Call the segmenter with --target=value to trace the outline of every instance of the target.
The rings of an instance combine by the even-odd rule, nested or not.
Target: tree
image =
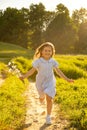
[[[23,46],[23,47],[27,47],[27,34],[26,36],[27,30],[27,23],[25,21],[24,16],[21,11],[18,10],[14,8],[7,8],[4,12],[2,16],[1,15],[0,28],[0,40],[4,42],[9,42],[13,44],[17,44]]]
[[[29,11],[29,29],[31,30],[32,34],[29,35],[31,35],[31,39],[30,39],[32,44],[32,48],[34,49],[40,44],[41,44],[42,39],[41,41],[42,37],[42,32],[44,27],[45,15],[45,8],[43,4],[41,3],[37,4],[39,5],[35,4],[31,4]]]
[[[62,4],[58,4],[60,5],[57,5],[55,17],[49,25],[46,31],[45,35],[46,41],[50,41],[50,42],[54,43],[55,46],[58,53],[70,53],[72,52],[73,54],[74,48],[74,43],[77,39],[76,31],[74,27],[70,18],[68,9]]]
[[[72,15],[72,19],[75,24],[76,22],[76,25],[83,23],[85,23],[87,20],[87,10],[84,8],[80,8],[80,10],[75,9],[77,10],[73,11]]]
[[[83,54],[87,54],[87,22],[81,24],[78,32],[79,40],[75,47],[76,47],[76,51],[79,53]]]
[[[72,18],[72,20],[74,24],[77,29],[77,33],[79,38],[77,39],[79,39],[75,46],[77,54],[78,53],[87,53],[87,10],[84,8],[79,9],[81,10],[77,10],[73,11]]]

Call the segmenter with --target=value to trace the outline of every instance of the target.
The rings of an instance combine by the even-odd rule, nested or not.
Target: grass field
[[[19,46],[7,43],[0,42],[0,61],[5,62],[3,63],[8,63],[11,59],[15,57],[22,56],[28,58],[32,57],[33,55],[33,51],[29,49],[29,50]]]
[[[55,97],[55,101],[60,107],[60,111],[69,119],[71,126],[77,130],[87,130],[87,55],[55,55],[55,59],[59,62],[59,67],[64,73],[67,77],[74,79],[74,83],[69,83],[62,79],[56,76],[57,81],[57,85],[56,88],[57,92]],[[0,61],[2,61],[5,63],[6,63],[12,59],[16,64],[19,70],[20,68],[21,72],[26,73],[29,68],[31,68],[31,64],[33,55],[33,53],[31,50],[27,50],[18,46],[13,45],[4,43],[0,43]],[[17,84],[16,88],[17,87],[19,87],[19,83],[20,81],[14,78],[11,78],[11,81],[5,83],[5,87],[2,87],[1,95],[2,101],[3,102],[0,107],[1,108],[3,108],[3,103],[6,103],[7,99],[6,93],[9,94],[7,87],[8,86],[10,86],[10,91],[13,93],[12,89],[15,88],[15,85],[16,84]],[[5,106],[7,111],[11,113],[12,111],[8,109],[11,104],[10,102],[11,98],[9,98],[9,102],[7,107]],[[3,124],[0,124],[3,127],[6,122],[7,124],[8,128],[10,123],[6,121],[7,117],[3,120]],[[10,115],[9,113],[8,117],[11,123],[11,119],[14,118],[12,114]],[[1,64],[0,65],[0,69],[6,69],[3,63]],[[17,113],[18,111],[17,116],[19,116],[20,112],[18,110],[20,108],[17,108]],[[21,118],[17,117],[19,120],[22,119],[22,114],[24,115],[24,112],[21,114]],[[10,95],[14,101],[15,97],[15,95],[13,98],[13,95]],[[21,126],[19,122],[17,126]],[[17,100],[19,104],[19,100],[21,97]],[[15,106],[14,105],[13,110],[15,110]],[[16,92],[17,96],[19,93]],[[9,83],[12,82],[12,85]],[[2,117],[4,116],[6,115],[2,115]],[[13,124],[10,125],[10,126],[12,125],[13,127]],[[17,82],[15,83],[15,80]],[[21,121],[17,121],[20,122],[22,122]],[[17,122],[14,123],[17,124]],[[32,77],[33,78],[36,76]],[[14,126],[16,127],[15,124]],[[2,130],[4,130],[3,128]],[[23,57],[20,57],[21,56]],[[20,87],[21,89],[21,86]],[[24,86],[23,87],[24,89]]]
[[[74,83],[69,83],[64,80],[60,78],[57,78],[57,88],[56,86],[57,91],[55,99],[55,102],[59,104],[62,112],[64,112],[67,116],[70,121],[72,127],[77,128],[77,130],[87,130],[87,55],[79,55],[75,56],[67,55],[56,55],[55,57],[58,62],[59,62],[60,66],[59,66],[60,68],[64,73],[67,77],[74,79]]]

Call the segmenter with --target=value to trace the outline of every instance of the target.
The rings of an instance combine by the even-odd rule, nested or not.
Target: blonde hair
[[[55,53],[55,48],[53,44],[49,42],[46,42],[42,44],[36,49],[34,56],[34,59],[37,59],[41,57],[43,55],[41,53],[44,48],[45,47],[46,47],[50,46],[52,50],[52,54],[51,58]]]

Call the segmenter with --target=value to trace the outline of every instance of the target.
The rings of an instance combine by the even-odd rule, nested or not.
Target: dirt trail
[[[25,94],[27,97],[26,105],[27,109],[25,124],[24,128],[22,129],[25,130],[69,130],[65,127],[67,127],[68,123],[66,119],[63,119],[63,118],[60,113],[59,115],[58,112],[59,107],[54,104],[52,112],[52,125],[47,125],[45,124],[46,112],[46,104],[41,105],[39,101],[39,99],[37,91],[35,85],[35,83],[31,82],[30,83],[30,84]]]

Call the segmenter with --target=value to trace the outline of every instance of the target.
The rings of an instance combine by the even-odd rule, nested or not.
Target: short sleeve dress
[[[38,72],[36,76],[36,86],[40,97],[44,97],[45,95],[46,94],[53,98],[55,96],[56,92],[55,88],[56,84],[56,82],[53,70],[55,67],[59,66],[59,63],[52,58],[48,59],[50,60],[45,60],[45,59],[41,57],[41,58],[38,59],[33,62],[33,66],[37,71]]]

